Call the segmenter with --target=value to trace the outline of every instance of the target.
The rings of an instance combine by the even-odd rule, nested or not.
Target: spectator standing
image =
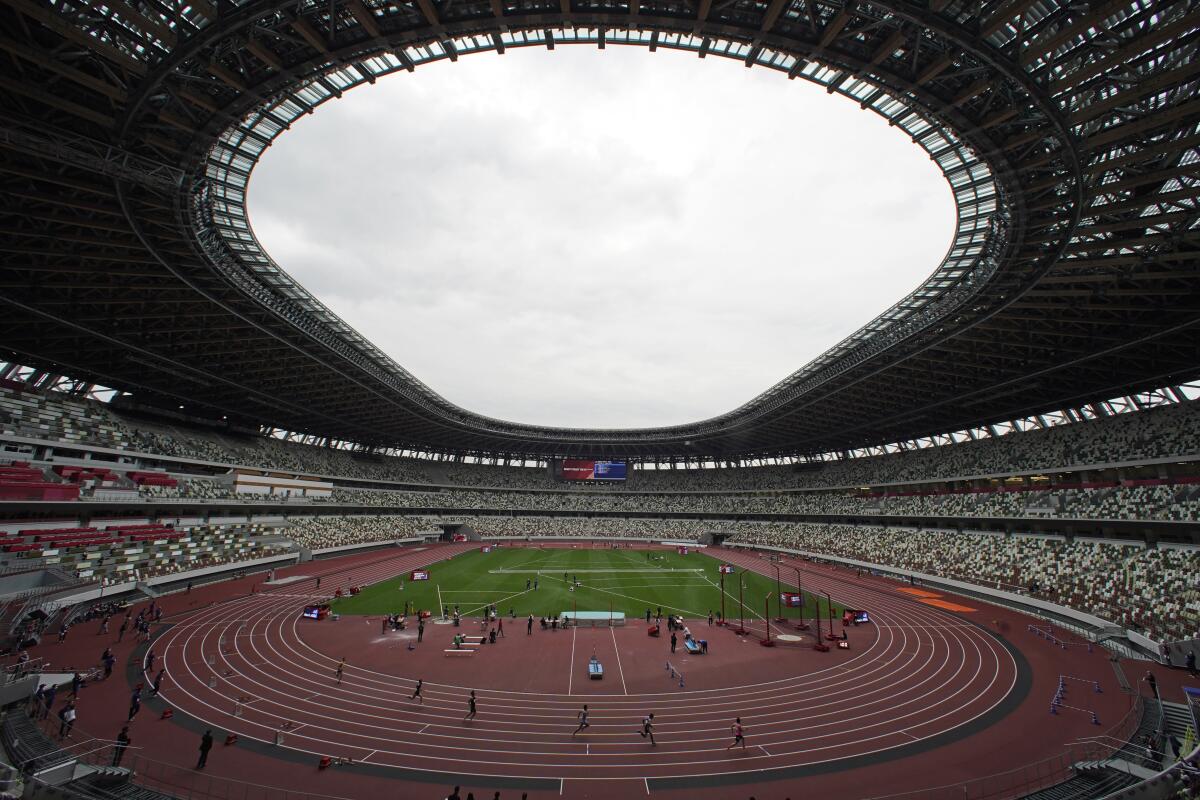
[[[129,734],[129,726],[125,725],[116,738],[113,755],[112,766],[116,767],[119,766],[125,751],[129,745],[131,740]]]
[[[55,684],[48,688],[44,696],[44,704],[42,708],[40,718],[47,719],[56,699],[57,685]]]
[[[59,717],[61,722],[59,735],[60,739],[69,737],[76,718],[76,706],[74,701],[69,701],[59,713]]]
[[[206,765],[209,752],[213,744],[213,739],[211,729],[205,731],[199,747],[199,759],[195,769],[203,769]]]
[[[140,710],[141,706],[141,698],[142,684],[138,684],[135,688],[131,696],[130,707],[127,722],[131,722]]]

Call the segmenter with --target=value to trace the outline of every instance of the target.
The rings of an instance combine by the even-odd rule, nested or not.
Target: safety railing
[[[1105,761],[1125,747],[1138,728],[1144,708],[1143,698],[1135,698],[1127,712],[1120,720],[1099,736],[1073,742],[1054,755],[1017,768],[973,779],[915,791],[877,796],[869,800],[1014,800],[1063,782],[1077,775],[1076,764]]]
[[[38,657],[5,665],[0,673],[0,684],[5,685],[19,681],[31,675],[41,674],[48,666],[46,659]]]
[[[129,779],[139,787],[179,800],[351,800],[324,793],[318,794],[221,777],[210,772],[196,769],[194,764],[173,764],[148,757],[142,748],[132,746],[120,747],[116,741],[92,736],[81,728],[73,728],[69,738],[58,737],[64,723],[52,712],[44,719],[37,719],[36,724],[43,734],[60,743],[64,758],[56,759],[56,763],[71,760],[99,769],[118,767],[129,771]],[[86,786],[73,792],[70,786],[59,786],[55,788],[61,796],[87,795]],[[214,760],[219,757],[225,731],[214,731]],[[26,780],[38,781],[38,776],[31,775]]]
[[[907,792],[875,796],[869,800],[1014,800],[1063,782],[1075,776],[1078,764],[1103,762],[1126,747],[1139,725],[1144,706],[1142,698],[1136,698],[1124,717],[1101,735],[1071,743],[1054,755],[1020,767],[969,780]],[[130,771],[130,780],[139,786],[179,800],[345,800],[326,794],[317,794],[220,777],[209,772],[197,770],[192,764],[178,765],[150,758],[140,749],[129,747],[122,750],[119,766]],[[100,769],[113,766],[118,747],[115,741],[94,737],[76,727],[68,739],[58,739],[63,723],[53,713],[35,722],[45,735],[62,743],[64,756]],[[217,757],[225,731],[214,731]],[[57,787],[60,794],[71,795],[70,787]]]

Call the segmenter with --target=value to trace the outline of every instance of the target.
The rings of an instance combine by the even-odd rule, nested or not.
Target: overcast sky
[[[276,261],[340,316],[439,394],[468,410],[508,420],[549,425],[616,427],[668,425],[698,421],[733,409],[798,369],[916,287],[939,264],[953,235],[954,208],[947,184],[924,152],[872,113],[806,82],[720,58],[611,46],[604,50],[563,46],[554,51],[515,49],[426,66],[351,92],[299,121],[268,150],[252,177],[248,204],[255,233]]]

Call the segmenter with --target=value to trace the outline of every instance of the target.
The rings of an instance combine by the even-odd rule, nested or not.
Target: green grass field
[[[477,550],[429,566],[430,580],[411,582],[407,573],[364,588],[359,595],[334,601],[334,612],[351,615],[382,615],[403,612],[406,602],[437,613],[442,606],[458,606],[463,617],[480,616],[484,607],[493,602],[503,616],[512,609],[517,616],[553,616],[565,611],[624,612],[629,620],[644,619],[647,608],[694,618],[720,612],[718,561],[698,551],[684,556],[671,551],[614,549],[542,549],[497,547],[487,554]],[[778,612],[775,579],[739,570],[725,576],[725,614],[731,620],[739,619],[739,580],[745,577],[744,597],[747,621],[764,614],[764,600],[769,596],[772,619]],[[819,604],[821,615],[828,614],[825,600],[805,593],[804,617],[812,618]],[[783,591],[795,591],[794,577],[794,571],[783,570]],[[801,617],[801,607],[784,608],[783,617]],[[842,608],[834,603],[834,614],[840,616]],[[575,578],[580,585],[570,590]]]

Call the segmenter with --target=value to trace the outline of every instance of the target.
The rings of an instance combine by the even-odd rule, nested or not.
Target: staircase
[[[1163,701],[1162,705],[1164,726],[1166,733],[1175,735],[1182,741],[1185,737],[1186,733],[1194,727],[1194,721],[1190,710],[1187,705],[1178,703]]]

